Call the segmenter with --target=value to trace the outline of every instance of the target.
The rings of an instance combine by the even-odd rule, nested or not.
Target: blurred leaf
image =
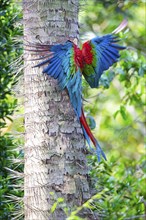
[[[127,118],[126,110],[124,106],[120,106],[120,112],[124,120],[128,119]]]

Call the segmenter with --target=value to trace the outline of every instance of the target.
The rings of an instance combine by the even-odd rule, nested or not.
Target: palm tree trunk
[[[64,198],[64,203],[66,203],[69,211],[75,206],[80,205],[90,197],[87,179],[87,173],[86,160],[84,152],[84,140],[81,128],[76,118],[73,110],[70,104],[66,91],[60,92],[56,81],[42,74],[40,69],[30,68],[36,63],[28,61],[32,58],[30,53],[26,51],[24,56],[25,62],[24,78],[25,94],[25,148],[24,189],[24,204],[25,220],[64,220],[66,215],[62,207],[58,205],[54,212],[51,213],[51,207],[58,198]],[[78,0],[23,0],[24,22],[24,41],[34,43],[41,41],[44,43],[64,42],[68,39],[78,38]]]

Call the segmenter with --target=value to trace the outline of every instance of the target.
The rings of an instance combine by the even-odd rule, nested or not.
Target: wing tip
[[[122,31],[128,24],[128,23],[127,19],[124,19],[121,23],[112,33],[112,34],[116,34]]]

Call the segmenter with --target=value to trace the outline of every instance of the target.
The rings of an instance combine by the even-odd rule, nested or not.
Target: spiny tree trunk
[[[56,81],[42,74],[42,69],[31,68],[35,63],[27,60],[32,59],[32,55],[26,51],[25,54],[25,69],[24,73],[25,83],[25,129],[26,133],[25,138],[25,166],[24,173],[25,177],[24,182],[24,202],[25,220],[64,220],[66,217],[62,207],[57,206],[56,211],[51,214],[50,210],[55,201],[60,197],[64,198],[64,203],[66,203],[69,210],[76,206],[80,206],[83,202],[89,198],[89,189],[87,179],[87,173],[86,160],[84,152],[84,140],[81,128],[76,118],[73,110],[70,104],[66,91],[60,92]],[[44,43],[64,42],[68,39],[73,39],[78,37],[78,0],[23,0],[24,22],[24,41],[34,43],[39,39]]]

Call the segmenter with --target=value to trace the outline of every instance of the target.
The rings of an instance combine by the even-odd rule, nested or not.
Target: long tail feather
[[[88,136],[94,145],[95,146],[98,159],[99,163],[101,154],[106,161],[106,157],[99,144],[93,135],[90,129],[88,124],[87,123],[83,110],[82,108],[82,113],[80,119],[79,117],[80,121],[80,122],[84,129],[83,128],[83,132],[85,130],[86,133],[84,134],[86,139],[87,139],[88,144],[90,145],[89,143],[89,139],[87,138],[87,134]]]

